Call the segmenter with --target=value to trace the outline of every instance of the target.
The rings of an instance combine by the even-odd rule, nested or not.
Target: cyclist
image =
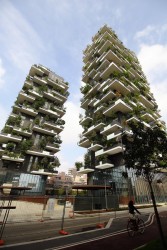
[[[129,212],[129,217],[133,222],[135,227],[136,226],[137,228],[137,223],[138,217],[135,212],[135,211],[139,214],[141,214],[134,205],[134,203],[131,199],[128,204]]]

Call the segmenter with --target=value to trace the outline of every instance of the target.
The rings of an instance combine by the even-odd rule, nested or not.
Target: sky
[[[0,130],[2,129],[9,115],[12,110],[12,106],[18,95],[29,72],[30,68],[33,64],[41,64],[47,67],[57,74],[64,78],[65,81],[69,82],[69,89],[70,95],[65,106],[67,107],[66,114],[63,118],[66,122],[64,131],[60,134],[63,142],[61,146],[61,150],[57,155],[62,165],[57,170],[66,172],[70,168],[74,167],[76,161],[82,161],[87,150],[78,146],[79,136],[82,132],[82,128],[79,124],[79,114],[84,112],[80,107],[80,100],[82,96],[79,89],[82,85],[83,50],[92,42],[92,38],[105,23],[114,30],[125,46],[136,54],[149,83],[151,90],[157,102],[163,121],[167,122],[167,17],[166,13],[167,7],[167,0],[161,0],[89,0],[0,0],[0,4],[1,8],[0,13]]]

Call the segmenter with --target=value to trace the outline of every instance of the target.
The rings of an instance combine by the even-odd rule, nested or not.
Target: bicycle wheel
[[[135,229],[133,221],[128,221],[127,228],[128,234],[131,238],[132,237],[135,235]]]
[[[138,224],[138,230],[140,234],[143,234],[145,230],[145,224],[143,220],[141,219],[139,219]]]

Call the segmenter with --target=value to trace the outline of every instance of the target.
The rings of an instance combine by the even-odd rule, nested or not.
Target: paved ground
[[[153,224],[147,227],[145,232],[143,235],[137,234],[132,238],[129,237],[125,231],[125,233],[112,236],[102,239],[91,242],[76,246],[69,247],[68,250],[83,250],[87,249],[92,250],[103,250],[107,249],[118,250],[126,249],[127,250],[132,250],[137,248],[153,240],[160,238],[160,236],[159,232],[155,218]],[[163,229],[163,231],[167,236],[167,212],[162,212],[161,214],[160,212],[160,217]]]
[[[155,219],[153,223],[150,226],[146,227],[146,232],[142,235],[136,234],[135,237],[131,238],[128,235],[126,229],[123,233],[117,231],[126,227],[127,219],[120,218],[122,219],[115,219],[111,225],[111,227],[105,230],[100,230],[89,232],[83,234],[79,234],[66,236],[62,236],[44,241],[39,241],[35,243],[30,243],[22,245],[8,246],[4,246],[0,247],[1,249],[20,250],[30,250],[28,249],[34,250],[41,249],[39,250],[46,249],[58,249],[79,250],[86,250],[84,249],[93,250],[103,250],[107,249],[118,250],[126,249],[127,250],[131,250],[139,247],[154,239],[159,239],[159,233]],[[160,217],[164,232],[167,232],[167,211],[162,211],[164,212],[160,212]],[[79,242],[81,243],[76,243]]]
[[[127,218],[118,218],[113,221],[110,228],[103,230],[94,230],[91,232],[86,232],[82,234],[71,235],[67,236],[60,236],[56,238],[52,239],[44,240],[32,243],[9,246],[5,245],[0,247],[0,249],[27,250],[31,249],[32,250],[38,250],[38,249],[42,250],[52,248],[52,250],[55,249],[83,250],[87,249],[94,250],[103,250],[107,249],[118,250],[126,249],[127,250],[131,250],[136,248],[154,239],[159,239],[159,232],[157,226],[156,220],[154,220],[153,224],[146,228],[145,234],[141,235],[137,234],[134,238],[129,238],[126,230],[122,234],[117,232],[121,230],[126,229]],[[165,232],[167,236],[167,211],[164,210],[163,212],[160,212],[160,216],[164,232]],[[11,214],[11,221],[15,217],[13,213],[13,217]],[[27,214],[24,214],[24,219],[28,217]],[[90,241],[96,237],[96,240]],[[35,214],[36,214],[36,209],[34,209]],[[166,206],[163,208],[167,210]],[[60,216],[62,213],[62,208],[61,210]],[[28,210],[29,212],[33,210]],[[68,213],[66,215],[68,218]],[[77,243],[79,245],[74,245]],[[42,211],[42,206],[41,209]],[[57,211],[57,206],[56,209]],[[40,215],[41,217],[41,212]],[[25,213],[25,209],[24,212]]]

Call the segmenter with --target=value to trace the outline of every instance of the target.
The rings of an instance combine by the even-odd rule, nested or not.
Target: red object
[[[64,235],[68,235],[68,232],[64,231],[65,230],[61,230],[60,229],[59,234]]]
[[[0,246],[4,245],[5,241],[4,243],[4,240],[1,239],[0,242]]]
[[[96,227],[99,228],[104,228],[104,225],[99,223],[99,225],[98,223]]]

